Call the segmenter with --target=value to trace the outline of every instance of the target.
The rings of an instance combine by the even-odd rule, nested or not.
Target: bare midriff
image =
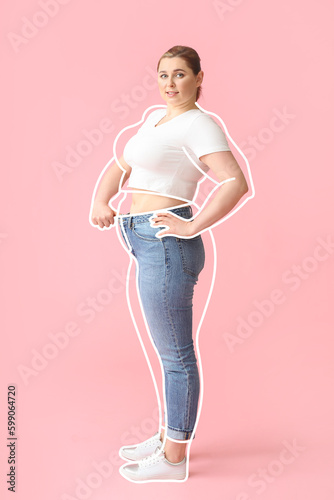
[[[188,203],[184,201],[179,199],[161,195],[147,190],[142,189],[138,189],[129,187],[128,189],[132,191],[132,202],[130,210],[131,214],[154,211],[155,210],[170,208],[179,205],[183,205]],[[137,193],[134,191],[140,191]],[[144,193],[142,191],[148,191]]]

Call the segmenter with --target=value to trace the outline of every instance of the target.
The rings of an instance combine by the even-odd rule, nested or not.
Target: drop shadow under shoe
[[[126,446],[122,446],[119,451],[119,456],[123,459],[133,461],[137,461],[142,459],[150,455],[155,452],[157,448],[161,449],[162,443],[160,437],[160,432],[157,432],[155,435],[141,443],[134,445]]]
[[[166,459],[164,450],[157,448],[153,454],[140,460],[135,463],[122,465],[119,470],[120,474],[126,479],[132,482],[147,482],[178,481],[178,482],[187,480],[187,459],[185,456],[182,461],[176,464],[170,462]]]

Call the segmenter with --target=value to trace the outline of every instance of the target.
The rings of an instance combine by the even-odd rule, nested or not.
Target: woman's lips
[[[172,97],[178,94],[178,92],[167,91],[166,94],[171,97]]]

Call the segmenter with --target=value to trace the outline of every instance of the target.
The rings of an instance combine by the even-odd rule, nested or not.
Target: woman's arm
[[[151,220],[154,222],[153,226],[168,225],[169,229],[163,230],[156,234],[158,237],[169,234],[191,237],[210,227],[230,212],[242,197],[248,190],[248,186],[246,180],[242,171],[231,151],[222,151],[204,155],[199,159],[208,166],[217,177],[221,185],[212,201],[195,216],[193,220],[187,222],[176,217],[172,214],[157,212],[157,216]]]
[[[124,174],[121,187],[122,187],[129,177],[131,172],[131,168],[124,160],[123,155],[118,161],[124,170],[121,169],[115,161],[112,164],[104,175],[99,186],[93,203],[91,215],[91,220],[94,225],[99,225],[102,229],[104,226],[108,227],[114,224],[114,217],[116,213],[108,204],[111,199],[119,192],[121,179]]]

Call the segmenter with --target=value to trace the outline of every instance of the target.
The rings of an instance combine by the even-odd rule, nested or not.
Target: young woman
[[[165,407],[165,422],[153,437],[139,444],[120,448],[120,456],[133,462],[122,466],[119,472],[127,479],[134,482],[163,481],[185,481],[188,476],[188,460],[186,446],[194,436],[200,387],[200,380],[192,335],[192,301],[194,288],[204,264],[205,254],[201,233],[214,225],[231,211],[249,189],[242,171],[232,153],[222,129],[208,113],[204,113],[196,104],[201,92],[203,75],[198,54],[193,48],[175,45],[160,57],[157,68],[160,94],[168,106],[151,111],[140,129],[126,144],[123,155],[106,172],[97,191],[91,213],[91,222],[103,229],[113,225],[117,216],[123,239],[137,266],[137,288],[142,309],[148,325],[151,339],[159,355],[163,371]],[[212,200],[193,217],[191,205],[199,181],[209,169],[215,174],[220,186]],[[119,192],[128,179],[128,191],[132,193],[132,202],[129,214],[121,214],[110,207],[109,203]]]

